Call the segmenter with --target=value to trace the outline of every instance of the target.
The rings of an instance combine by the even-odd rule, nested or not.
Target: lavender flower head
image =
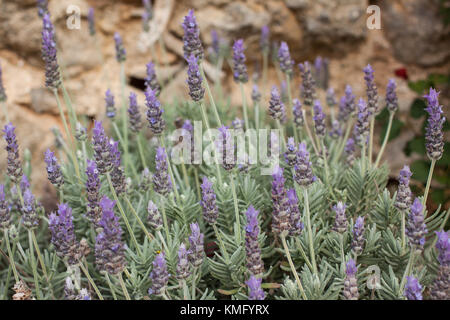
[[[242,130],[244,127],[244,120],[241,119],[237,117],[232,121],[231,126],[232,126],[234,130]]]
[[[290,229],[289,233],[291,236],[295,236],[300,234],[304,228],[304,226],[302,222],[301,221],[301,214],[299,208],[299,201],[296,192],[294,188],[287,190],[287,195],[288,201],[290,208]]]
[[[339,121],[335,119],[335,120],[332,121],[332,127],[329,133],[329,136],[334,139],[337,139],[342,136],[342,129]]]
[[[57,161],[55,154],[48,149],[47,149],[45,153],[45,155],[44,160],[46,164],[46,168],[48,176],[49,181],[58,188],[62,186],[64,182],[64,178],[62,173],[61,168]]]
[[[245,83],[248,82],[248,76],[247,69],[245,64],[246,58],[244,52],[244,44],[243,39],[239,39],[234,42],[233,49],[233,74],[235,82]]]
[[[198,60],[202,60],[204,55],[203,48],[200,38],[200,31],[193,11],[192,8],[184,18],[182,25],[184,32],[183,38],[183,42],[184,58],[187,59],[193,54]]]
[[[100,227],[102,227],[102,231],[96,236],[95,251],[95,258],[97,267],[100,271],[104,271],[113,275],[121,273],[126,265],[125,252],[125,244],[123,243],[121,238],[122,234],[122,230],[119,224],[119,219],[114,213],[115,201],[111,200],[106,196],[101,199],[100,204],[102,211],[102,217],[99,222]]]
[[[169,275],[166,263],[164,251],[155,256],[153,263],[153,268],[150,274],[150,278],[152,281],[152,285],[148,292],[151,295],[159,295],[163,294],[165,290],[168,283]]]
[[[293,108],[292,113],[293,111],[294,122],[297,128],[299,128],[303,126],[304,124],[304,119],[301,102],[300,101],[299,99],[294,99],[293,102]]]
[[[101,209],[99,204],[100,200],[100,191],[101,183],[98,172],[96,162],[88,159],[87,161],[86,174],[87,177],[86,184],[87,210],[86,215],[90,221],[97,225],[101,217]]]
[[[19,182],[22,176],[22,171],[21,162],[19,158],[19,154],[18,145],[15,132],[15,128],[10,122],[5,126],[3,131],[5,140],[7,144],[6,146],[7,156],[7,169],[6,167],[7,174],[11,180],[12,183],[14,184]]]
[[[213,28],[211,31],[211,46],[208,51],[209,53],[210,58],[213,63],[213,64],[217,64],[219,60],[219,58],[221,54],[221,40],[218,35],[217,31]]]
[[[40,18],[44,17],[44,15],[48,13],[48,1],[46,0],[37,0],[38,15]]]
[[[364,79],[366,83],[366,91],[368,99],[368,103],[367,103],[369,115],[373,115],[377,113],[378,109],[378,97],[377,88],[374,81],[374,71],[370,64],[368,64],[363,70],[365,74]]]
[[[54,27],[50,19],[50,15],[46,12],[43,17],[42,42],[42,57],[45,63],[45,86],[55,91],[61,84],[61,79],[57,57],[57,56]]]
[[[365,231],[364,224],[364,217],[359,216],[356,220],[355,224],[353,228],[353,236],[351,246],[353,252],[357,255],[361,255],[363,251],[365,246],[365,242],[364,231]]]
[[[308,106],[312,106],[316,96],[315,87],[315,82],[312,76],[312,75],[309,63],[307,61],[302,64],[301,62],[298,66],[299,67],[302,79],[302,95],[304,100],[304,104]]]
[[[425,98],[427,98],[428,106],[425,110],[428,112],[429,116],[427,120],[427,124],[425,137],[426,143],[426,148],[428,157],[432,160],[438,160],[442,157],[443,153],[444,144],[443,139],[443,125],[445,121],[445,117],[443,115],[442,106],[440,105],[438,100],[439,94],[434,88],[430,88],[428,95],[425,95]]]
[[[149,127],[153,133],[153,134],[158,135],[162,133],[165,128],[165,121],[162,117],[164,110],[162,109],[160,101],[157,99],[155,91],[148,87],[145,92],[147,111],[147,118],[149,125]]]
[[[94,8],[90,7],[88,13],[88,18],[89,32],[91,36],[94,36],[96,34],[95,23]]]
[[[221,165],[225,170],[230,171],[235,167],[236,163],[234,148],[234,143],[233,138],[229,129],[227,126],[222,125],[219,129],[219,135],[217,138],[216,143],[218,150],[219,156],[222,161]]]
[[[252,90],[251,97],[254,104],[260,102],[261,98],[261,94],[257,85],[255,83],[252,88]]]
[[[30,189],[26,189],[24,193],[23,194],[23,206],[21,207],[22,219],[22,224],[28,229],[34,229],[38,227],[39,223],[39,217],[37,211],[35,198]]]
[[[294,168],[294,178],[295,182],[301,186],[307,187],[315,181],[316,181],[316,177],[312,174],[312,164],[310,161],[309,152],[307,151],[306,144],[303,142],[298,145],[297,158],[297,162]]]
[[[355,111],[356,107],[354,100],[355,100],[355,95],[353,95],[352,89],[350,85],[346,85],[345,91],[345,95],[341,98],[339,106],[338,116],[338,120],[343,123],[344,122],[345,122],[350,118],[351,114]]]
[[[450,240],[447,232],[441,231],[436,233],[437,237],[436,248],[438,251],[438,259],[440,266],[438,274],[436,278],[432,284],[430,290],[430,298],[434,300],[449,300],[450,280]]]
[[[153,13],[152,6],[150,0],[143,0],[144,11],[142,17],[143,30],[147,33],[150,29],[149,23],[153,18]]]
[[[141,130],[142,126],[141,116],[139,108],[137,102],[137,96],[134,92],[130,92],[129,99],[129,106],[128,110],[130,129],[133,133],[137,133]]]
[[[178,263],[176,269],[177,276],[175,277],[180,280],[188,278],[191,273],[189,263],[188,256],[185,244],[181,242],[178,252]]]
[[[412,203],[412,193],[409,186],[410,180],[411,175],[412,177],[412,173],[410,170],[409,166],[405,165],[400,171],[399,179],[399,183],[396,197],[394,205],[397,209],[401,211],[405,211],[409,209]]]
[[[367,144],[367,138],[369,134],[369,118],[370,114],[366,103],[361,97],[358,104],[358,108],[359,108],[357,121],[355,127],[356,132],[357,136],[356,137],[357,141],[360,145]]]
[[[153,176],[153,181],[154,191],[162,195],[166,195],[172,191],[172,184],[171,179],[168,173],[168,165],[166,153],[164,147],[158,147],[156,151],[155,162],[156,163],[155,168],[155,172]]]
[[[325,115],[322,110],[322,107],[319,100],[315,100],[314,103],[314,109],[313,107],[314,112],[313,121],[314,119],[315,131],[316,135],[317,135],[322,138],[325,136],[326,125],[325,122]]]
[[[190,245],[188,252],[188,258],[193,267],[199,267],[203,263],[204,253],[204,235],[200,231],[198,223],[191,223],[190,226],[191,231],[191,235],[188,237]]]
[[[357,268],[353,259],[350,259],[346,264],[346,277],[344,281],[344,285],[343,294],[346,300],[358,300],[359,296],[359,292],[358,290],[356,274],[357,272]]]
[[[297,161],[297,147],[296,145],[293,137],[289,137],[286,146],[286,150],[284,154],[284,157],[287,164],[291,167],[295,165]]]
[[[327,105],[331,108],[332,108],[337,104],[336,99],[335,92],[333,88],[331,87],[327,89],[326,95],[326,99]]]
[[[0,184],[0,228],[2,229],[6,229],[9,227],[11,220],[10,212],[10,208],[8,203],[6,200],[5,192],[3,184]]]
[[[398,109],[398,100],[396,92],[396,83],[394,79],[389,79],[386,91],[386,96],[385,101],[386,99],[386,105],[387,109],[391,112],[396,112]]]
[[[437,238],[436,247],[439,252],[438,260],[441,265],[444,266],[450,266],[450,239],[448,233],[445,231],[438,231],[436,232]]]
[[[116,60],[120,63],[126,61],[126,51],[124,47],[122,39],[119,33],[117,31],[114,35],[115,46],[116,56]]]
[[[216,221],[219,213],[217,204],[216,203],[216,195],[212,187],[214,185],[204,176],[201,186],[202,194],[202,198],[200,202],[203,210],[203,216],[206,221],[210,224],[214,224]]]
[[[257,278],[253,275],[251,275],[249,279],[250,280],[245,281],[249,289],[249,294],[248,296],[249,300],[264,300],[265,298],[265,294],[262,288],[261,287],[262,280],[261,278]]]
[[[272,188],[271,192],[272,202],[273,207],[272,210],[272,231],[277,234],[288,233],[290,230],[290,206],[289,201],[285,187],[285,180],[283,174],[283,169],[278,166],[274,170],[272,177]]]
[[[73,222],[72,209],[65,203],[61,203],[58,207],[57,213],[52,213],[49,217],[49,228],[52,236],[51,241],[55,247],[57,255],[61,258],[66,258],[69,265],[76,264],[81,257],[80,244],[76,239]]]
[[[156,96],[160,96],[159,95],[161,91],[161,86],[157,78],[154,63],[150,62],[146,64],[146,72],[145,85],[146,89],[151,88],[154,92]]]
[[[410,213],[409,213],[406,225],[406,235],[408,236],[410,245],[418,250],[422,249],[425,243],[425,237],[428,231],[426,225],[424,221],[424,208],[420,200],[417,197],[410,208]]]
[[[204,97],[205,90],[202,85],[203,78],[202,77],[199,69],[198,60],[193,54],[187,59],[188,65],[188,79],[185,81],[188,85],[189,90],[189,94],[193,101],[197,102],[202,100]]]
[[[277,88],[274,86],[271,91],[271,97],[269,103],[269,107],[268,111],[270,116],[275,120],[279,120],[282,124],[286,119],[286,113],[285,106],[282,101]]]
[[[110,89],[108,89],[105,94],[106,112],[106,116],[109,118],[114,118],[116,114],[116,110],[115,106],[114,97]]]
[[[160,213],[158,209],[158,208],[153,201],[149,200],[147,208],[148,215],[147,220],[150,225],[156,230],[160,230],[163,226],[163,221]]]
[[[335,213],[335,219],[334,223],[333,230],[340,233],[345,233],[343,232],[347,231],[348,223],[345,210],[346,210],[346,206],[343,202],[338,202],[337,204],[332,207],[334,208],[332,208]]]
[[[257,218],[259,213],[251,204],[246,212],[247,224],[245,229],[246,233],[245,243],[246,253],[247,267],[251,274],[256,275],[264,273],[264,266],[261,257],[261,249],[259,245],[258,239],[260,231]]]
[[[111,139],[110,142],[110,149],[113,163],[112,169],[110,174],[113,187],[118,196],[119,195],[125,193],[127,185],[126,184],[124,171],[121,165],[121,154],[118,148],[118,142]]]
[[[269,39],[270,33],[269,27],[266,25],[261,28],[260,46],[261,50],[265,53],[268,53],[270,47],[270,43]]]
[[[93,131],[93,145],[95,162],[96,162],[99,173],[104,174],[111,170],[113,164],[112,162],[113,160],[111,152],[111,147],[109,139],[106,135],[103,127],[101,122],[95,120]]]
[[[293,68],[294,62],[291,58],[289,50],[287,43],[283,41],[280,45],[278,52],[278,59],[281,71],[288,75],[289,76],[291,76],[293,72]]]
[[[7,100],[7,97],[4,86],[3,87],[2,71],[1,64],[0,67],[0,102],[3,102]]]
[[[346,163],[350,166],[352,166],[355,158],[355,153],[356,149],[355,146],[355,142],[353,138],[349,138],[346,143],[344,149],[344,153],[346,157]]]
[[[412,276],[406,276],[407,282],[405,286],[404,295],[405,296],[407,300],[421,300],[423,299],[422,294],[422,287],[416,278]]]

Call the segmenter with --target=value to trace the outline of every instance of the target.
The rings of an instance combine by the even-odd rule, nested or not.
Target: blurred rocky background
[[[220,37],[230,40],[245,38],[247,62],[250,73],[260,70],[262,56],[259,47],[260,30],[265,24],[271,28],[271,41],[286,41],[296,62],[313,61],[318,56],[329,58],[329,83],[340,97],[347,83],[353,87],[357,97],[365,94],[362,68],[369,63],[373,66],[380,96],[384,96],[388,78],[396,78],[401,109],[394,125],[393,138],[388,145],[385,157],[391,167],[393,179],[405,163],[424,170],[426,163],[421,146],[424,116],[421,97],[426,86],[435,85],[441,92],[441,99],[447,119],[449,115],[450,26],[448,22],[450,5],[448,0],[239,0],[153,0],[154,15],[149,33],[143,34],[141,17],[144,11],[141,0],[49,0],[49,10],[56,27],[60,59],[65,84],[74,102],[77,112],[92,117],[104,117],[104,93],[109,86],[119,99],[119,66],[115,59],[113,35],[117,30],[122,35],[127,52],[126,71],[128,90],[136,90],[142,103],[146,63],[153,60],[158,64],[157,73],[163,84],[161,99],[165,104],[186,97],[186,65],[182,56],[182,19],[190,8],[194,8],[201,30],[201,36],[206,50],[211,43],[211,30],[216,30]],[[42,153],[55,142],[51,127],[62,127],[54,98],[44,85],[44,72],[40,52],[42,22],[38,16],[35,0],[0,0],[0,61],[3,71],[3,78],[8,97],[7,104],[11,120],[15,124],[22,152],[26,147],[31,151],[33,168],[32,180],[38,194],[44,194],[51,189],[46,180]],[[444,178],[434,180],[437,200],[449,197],[449,153],[441,160],[440,173]],[[225,91],[233,104],[240,104],[240,89],[233,83],[230,66],[225,62],[221,79]],[[378,5],[381,10],[381,30],[370,30],[365,23],[370,15],[366,11],[369,5]],[[81,29],[69,29],[67,23],[69,6],[79,7],[81,14]],[[89,7],[94,7],[97,31],[96,38],[89,35],[87,16]],[[276,73],[271,63],[268,83],[280,85]],[[378,135],[382,134],[388,117],[379,116]],[[0,168],[4,173],[5,155],[2,143],[0,154]],[[216,78],[213,67],[206,70],[211,81]],[[294,88],[294,96],[299,96],[298,81]],[[419,184],[423,177],[424,172],[416,175]],[[246,91],[250,100],[251,83]]]

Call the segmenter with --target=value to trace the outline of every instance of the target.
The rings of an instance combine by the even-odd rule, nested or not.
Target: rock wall
[[[104,112],[103,94],[108,87],[119,96],[119,67],[115,60],[113,35],[116,30],[122,35],[127,52],[126,74],[132,85],[138,83],[145,77],[145,63],[155,59],[159,66],[157,73],[165,84],[161,96],[163,102],[170,102],[173,98],[187,96],[185,84],[186,68],[182,56],[182,35],[181,20],[190,7],[195,9],[205,47],[211,43],[211,29],[217,30],[219,35],[228,39],[244,38],[250,73],[260,61],[259,42],[260,28],[265,25],[270,25],[272,40],[286,41],[296,62],[313,59],[318,55],[330,58],[330,82],[340,96],[346,83],[353,85],[357,95],[364,95],[363,68],[368,62],[372,64],[376,73],[376,81],[382,95],[388,79],[395,76],[394,70],[406,67],[410,80],[421,79],[432,73],[447,72],[450,68],[450,27],[443,24],[439,12],[439,0],[382,0],[370,2],[381,7],[382,30],[370,30],[366,27],[368,0],[249,0],[245,1],[209,0],[154,0],[155,17],[151,25],[150,35],[143,35],[141,17],[143,10],[141,1],[83,0],[49,0],[49,9],[57,30],[59,57],[65,83],[79,114],[102,117]],[[41,26],[34,0],[3,0],[0,4],[0,62],[3,69],[3,80],[8,96],[7,105],[12,121],[16,126],[21,149],[29,148],[32,154],[33,172],[32,183],[42,185],[36,190],[42,194],[48,190],[43,163],[43,151],[55,141],[50,129],[55,126],[62,128],[55,100],[44,86],[43,64],[40,57],[40,39]],[[409,161],[399,152],[389,152],[401,148],[407,137],[413,135],[415,127],[404,129],[403,137],[394,140],[386,154],[394,171]],[[229,66],[225,65],[222,80],[232,102],[238,104],[241,96],[232,79]],[[407,110],[415,94],[409,90],[405,79],[397,78],[401,111]],[[68,30],[66,8],[71,5],[79,6],[81,13],[81,29]],[[97,33],[96,39],[89,35],[86,17],[90,6],[95,8]],[[5,154],[2,143],[0,154],[0,168],[5,168]],[[272,68],[269,72],[270,83],[278,83],[276,73]],[[215,79],[214,68],[206,68],[207,75]],[[448,106],[448,87],[442,97],[444,104]],[[139,99],[143,102],[143,93],[129,85],[128,90],[139,91]],[[148,44],[153,44],[154,52],[148,49]],[[299,94],[297,81],[294,94]],[[161,47],[160,36],[165,46]],[[251,88],[246,89],[249,97]]]

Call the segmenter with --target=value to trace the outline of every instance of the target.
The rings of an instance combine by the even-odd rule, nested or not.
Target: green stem
[[[241,232],[240,215],[238,205],[238,201],[234,179],[234,174],[232,173],[230,173],[230,181],[233,198],[235,214],[236,224],[237,230],[238,239],[238,243],[242,242],[241,241]]]
[[[411,247],[410,257],[409,258],[408,263],[405,269],[405,271],[403,275],[402,280],[400,284],[399,291],[398,295],[403,295],[404,288],[406,281],[406,277],[410,275],[415,255],[413,247]]]
[[[185,162],[184,164],[184,159],[183,159],[181,164],[183,175],[183,179],[186,187],[189,187],[189,181],[187,172]]]
[[[370,121],[370,130],[369,143],[368,158],[369,162],[369,166],[371,166],[372,162],[373,146],[374,127],[375,121],[375,115],[372,115]]]
[[[405,210],[402,210],[401,213],[401,220],[402,218],[401,225],[401,236],[402,250],[404,251],[406,247],[406,236],[405,238],[406,230],[406,226],[405,228],[406,223],[406,221],[405,223],[406,217]]]
[[[286,81],[288,96],[288,101],[290,113],[292,121],[292,125],[294,133],[294,138],[297,143],[299,142],[298,134],[296,129],[295,127],[293,111],[292,98],[291,84],[289,83],[291,82],[290,75],[285,73]]]
[[[280,122],[281,121],[277,119],[276,121],[277,125],[278,130],[279,129],[281,137],[280,138],[283,144],[283,150],[287,150],[285,137],[284,133],[283,128]]]
[[[169,175],[171,178],[173,189],[173,190],[178,203],[179,201],[179,195],[175,178],[172,168],[170,160],[167,154],[167,152],[164,141],[162,135],[159,135],[158,137],[160,144],[164,149],[168,166]]]
[[[199,180],[197,167],[194,166],[194,176],[196,184],[196,187],[198,199],[201,199],[201,194]]]
[[[124,143],[123,147],[124,151],[124,165],[126,169],[129,159],[128,145],[127,116],[127,105],[125,93],[126,80],[125,75],[125,63],[121,61],[120,66],[120,81],[121,87],[122,107],[123,135]]]
[[[122,272],[121,271],[118,275],[118,278],[123,292],[125,296],[126,300],[131,300],[131,299],[127,290],[122,276]]]
[[[39,248],[34,230],[31,230],[31,234],[34,245],[35,246],[38,257],[39,262],[40,262],[43,273],[49,285],[51,285],[50,284],[46,268],[42,255]]]
[[[89,282],[94,289],[97,295],[100,300],[104,300],[104,299],[94,281],[90,275],[87,267],[85,267],[81,261],[80,261],[79,265],[83,272],[86,276]]]
[[[390,112],[389,120],[388,125],[383,141],[381,148],[376,159],[376,160],[374,167],[377,168],[381,159],[388,141],[392,125],[395,112]]]
[[[166,234],[166,238],[169,239],[170,239],[169,229],[167,217],[165,207],[165,199],[162,195],[161,197],[161,203],[160,208],[161,206],[161,211],[164,227],[165,232]]]
[[[139,246],[133,231],[127,218],[123,208],[117,195],[113,186],[110,174],[108,171],[106,174],[111,193],[112,193],[124,221],[127,229],[130,235],[132,240],[134,243],[137,250],[141,256],[142,252]]]
[[[204,71],[202,62],[201,64],[200,62],[199,66],[201,74],[203,78],[203,82],[205,85],[210,101],[216,120],[218,127],[219,127],[222,125],[213,96]]]
[[[105,272],[105,277],[107,281],[109,288],[114,300],[117,300],[117,297],[114,289],[108,274],[109,273]]]
[[[326,185],[327,185],[331,195],[334,199],[336,199],[335,195],[333,191],[332,185],[330,179],[330,173],[328,165],[328,161],[326,153],[325,142],[324,143],[325,138],[321,139],[322,147],[322,156],[324,161],[325,175]]]
[[[245,129],[249,129],[248,113],[247,106],[247,100],[245,96],[244,85],[241,81],[240,84],[239,82],[241,92],[243,107],[243,113],[244,117]]]
[[[295,241],[298,248],[302,256],[310,269],[313,270],[313,267],[302,246],[298,237],[295,237]]]
[[[14,256],[12,252],[9,239],[8,230],[6,227],[4,230],[4,235],[8,252],[10,262],[13,272],[16,283],[20,281],[16,268]]]
[[[432,158],[431,162],[428,176],[425,190],[422,204],[423,206],[423,212],[421,213],[424,213],[426,209],[426,205],[429,192],[431,184],[433,174],[436,162],[436,160]]]
[[[297,272],[294,265],[290,254],[289,249],[286,242],[285,235],[282,233],[280,236],[284,249],[285,253],[287,258],[292,272],[294,276],[302,296],[304,300],[308,300],[307,298],[304,290]]]
[[[344,150],[347,139],[348,140],[353,124],[353,120],[349,120],[349,121],[347,124],[346,130],[345,134],[343,138],[340,142],[338,149],[338,153],[337,151],[335,158],[334,156],[333,163],[335,163],[339,160]]]
[[[268,65],[268,50],[264,50],[263,53],[263,70],[262,79],[264,87],[263,93],[269,92],[267,91],[268,83],[267,79]],[[263,98],[265,99],[266,97],[264,96]]]
[[[308,238],[310,255],[314,273],[318,274],[317,266],[315,256],[314,244],[313,240],[312,229],[310,214],[309,202],[308,191],[306,187],[303,189],[304,193],[304,198],[305,214],[308,234]]]
[[[257,103],[254,103],[254,109],[255,125],[256,130],[258,133],[259,127],[259,103],[255,102]]]
[[[137,140],[138,148],[141,160],[143,167],[143,168],[147,168],[146,160],[145,159],[144,150],[142,144],[142,140],[144,139],[141,133],[140,132],[137,136]]]
[[[69,111],[69,120],[72,128],[72,132],[73,136],[75,136],[76,130],[76,123],[78,122],[76,113],[75,112],[72,102],[68,93],[63,82],[61,82],[61,87],[63,95],[63,98],[67,107]]]
[[[315,144],[314,139],[311,132],[306,116],[306,112],[303,108],[302,110],[304,121],[304,126],[306,130],[308,136],[315,152],[318,157],[320,153],[316,145]]]
[[[135,217],[137,221],[141,228],[144,232],[150,241],[154,239],[154,237],[150,234],[142,221],[131,203],[127,195],[124,195],[124,198],[127,203],[128,206]]]
[[[219,241],[219,245],[221,249],[223,255],[227,264],[229,263],[229,256],[223,241],[221,237],[218,229],[216,223],[215,223],[212,225],[217,239]]]
[[[42,294],[40,290],[40,287],[38,279],[37,271],[34,254],[33,246],[33,242],[31,232],[31,230],[28,231],[29,245],[30,255],[30,259],[33,275],[36,292],[37,300],[42,299]]]
[[[1,101],[0,103],[2,107],[2,111],[3,111],[5,117],[6,123],[10,123],[9,116],[7,108],[5,101]]]

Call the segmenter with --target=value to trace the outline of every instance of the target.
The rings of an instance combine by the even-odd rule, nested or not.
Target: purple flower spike
[[[286,42],[281,42],[278,52],[278,59],[281,71],[290,76],[292,75],[294,62],[291,58],[288,46]]]
[[[296,145],[293,137],[289,137],[287,142],[286,149],[284,156],[286,163],[291,167],[295,165],[297,161],[297,147]]]
[[[109,118],[114,118],[116,114],[116,110],[115,106],[114,97],[110,89],[108,89],[105,94],[106,112],[106,116]]]
[[[193,54],[198,60],[202,60],[204,55],[203,48],[200,38],[200,30],[197,23],[196,18],[192,9],[188,13],[184,18],[182,25],[184,32],[183,38],[183,42],[184,58],[187,59]]]
[[[48,12],[48,1],[46,0],[37,0],[38,16],[41,18],[43,18],[45,14],[49,13]]]
[[[355,100],[355,95],[353,95],[351,86],[350,85],[346,85],[345,91],[345,95],[341,98],[339,106],[338,116],[338,120],[342,123],[347,122],[350,117],[355,110],[356,109]]]
[[[407,282],[405,286],[404,295],[405,296],[407,300],[422,300],[422,287],[416,278],[412,276],[406,276]]]
[[[251,97],[254,104],[260,102],[261,98],[261,94],[257,85],[255,83],[252,88],[252,90]]]
[[[147,88],[145,92],[146,99],[147,113],[147,118],[151,131],[156,135],[160,135],[165,128],[165,121],[162,117],[164,111],[161,107],[161,103],[157,98],[155,92],[151,88]]]
[[[95,256],[97,268],[101,271],[105,271],[109,274],[114,275],[122,272],[126,265],[125,252],[125,244],[123,243],[121,238],[122,234],[122,230],[119,224],[119,219],[114,213],[115,201],[111,200],[106,195],[100,200],[100,205],[102,212],[102,217],[99,222],[99,226],[103,229],[96,237],[95,250]]]
[[[21,162],[19,158],[19,154],[18,145],[15,132],[15,127],[10,123],[5,126],[3,131],[4,135],[4,138],[7,144],[6,146],[7,156],[7,169],[6,167],[7,174],[11,180],[12,183],[14,184],[19,182],[22,176],[22,171]]]
[[[390,79],[387,86],[386,93],[386,103],[387,109],[391,112],[396,112],[398,109],[398,100],[396,92],[396,83],[394,79]]]
[[[325,136],[326,125],[325,122],[325,115],[322,110],[322,107],[319,100],[315,100],[314,103],[314,109],[313,107],[314,112],[313,121],[314,119],[315,131],[316,135],[317,135],[322,138]]]
[[[156,96],[160,96],[159,95],[161,91],[161,86],[157,78],[154,64],[150,61],[146,66],[146,74],[145,83],[146,89],[151,88],[154,92]]]
[[[117,195],[120,195],[126,192],[126,184],[124,171],[121,165],[121,154],[118,148],[118,142],[111,139],[110,142],[110,147],[113,164],[111,172],[111,178],[112,184]]]
[[[436,243],[436,247],[439,252],[438,260],[439,262],[442,266],[446,266],[450,265],[450,239],[448,233],[444,231],[440,231],[436,232],[438,239]]]
[[[368,64],[363,70],[365,74],[364,79],[366,83],[366,90],[368,101],[367,105],[368,107],[368,111],[370,116],[376,114],[378,110],[378,97],[377,88],[374,81],[374,71],[370,64]]]
[[[442,106],[440,105],[438,100],[439,94],[435,89],[430,88],[428,95],[425,95],[425,98],[427,98],[428,106],[426,109],[429,115],[427,121],[426,134],[425,134],[427,154],[431,160],[438,160],[442,157],[443,153],[444,144],[443,139],[443,125],[445,121],[445,117],[443,115]]]
[[[258,239],[260,231],[257,218],[259,213],[251,204],[246,212],[247,222],[246,229],[246,234],[245,243],[246,251],[247,267],[251,274],[256,275],[262,274],[264,271],[264,266],[261,257],[261,249],[259,245]]]
[[[266,25],[261,28],[261,30],[260,47],[262,51],[266,53],[269,51],[270,45],[270,39],[269,41],[270,32],[269,27]]]
[[[244,120],[241,119],[237,117],[232,121],[231,126],[232,126],[234,130],[243,130],[244,126]]]
[[[356,137],[357,141],[360,145],[367,144],[367,140],[369,133],[369,116],[370,116],[368,108],[366,102],[361,97],[358,104],[359,111],[358,112],[358,116],[355,128],[357,135]]]
[[[349,138],[346,143],[344,148],[344,152],[346,157],[346,163],[350,166],[352,166],[355,158],[355,153],[356,149],[355,146],[355,142],[353,138]]]
[[[130,92],[129,99],[129,106],[128,110],[130,129],[132,132],[138,134],[142,127],[141,114],[138,105],[137,100],[137,96],[134,92]]]
[[[220,159],[222,159],[222,166],[225,170],[230,171],[235,167],[236,163],[234,148],[234,143],[233,138],[229,129],[227,126],[223,125],[218,129],[220,133],[216,141],[217,146]]]
[[[53,152],[51,152],[48,148],[45,153],[45,155],[44,160],[46,164],[46,168],[48,176],[49,181],[56,187],[58,188],[62,186],[64,182],[64,178],[59,163],[58,165],[57,159]]]
[[[0,67],[0,102],[3,102],[7,100],[7,97],[4,86],[3,87],[2,71],[1,64]]]
[[[160,213],[157,206],[155,205],[153,201],[149,200],[147,208],[148,216],[147,220],[150,225],[157,230],[160,230],[163,226],[163,221]]]
[[[285,106],[281,100],[281,98],[278,91],[275,85],[272,89],[271,93],[271,97],[269,103],[269,107],[268,111],[270,116],[275,120],[279,120],[282,124],[286,119],[286,113]]]
[[[40,219],[36,210],[36,202],[35,198],[30,189],[26,189],[24,193],[23,194],[23,199],[24,203],[21,209],[22,215],[22,224],[28,229],[34,229],[38,227]]]
[[[88,13],[88,18],[89,32],[91,36],[95,36],[96,32],[95,23],[94,8],[90,7]]]
[[[346,277],[344,281],[344,285],[343,294],[345,299],[348,300],[358,300],[359,296],[359,292],[358,290],[356,274],[357,272],[357,268],[353,259],[350,259],[346,264]]]
[[[104,174],[112,169],[112,161],[111,146],[109,142],[109,138],[106,135],[103,127],[101,122],[95,121],[94,125],[93,134],[93,142],[94,156],[98,171],[102,174]]]
[[[272,210],[272,231],[275,233],[280,234],[284,232],[286,233],[290,231],[290,206],[289,201],[285,187],[285,180],[283,174],[283,169],[279,167],[276,167],[272,175],[272,189],[271,193],[273,209]]]
[[[178,263],[176,268],[177,278],[177,279],[182,280],[188,278],[191,273],[189,263],[188,256],[185,244],[181,243],[179,248],[178,255]]]
[[[304,228],[304,226],[302,222],[301,221],[301,216],[299,208],[299,201],[296,192],[294,188],[287,190],[287,196],[290,208],[290,229],[289,233],[291,236],[295,236],[300,234]]]
[[[216,195],[212,187],[214,185],[204,176],[201,186],[202,194],[202,200],[200,201],[203,211],[203,216],[206,221],[210,224],[214,224],[216,221],[219,213],[217,204],[216,203]]]
[[[97,225],[101,217],[101,211],[99,203],[100,201],[100,191],[101,183],[98,172],[96,162],[88,159],[87,162],[86,174],[87,178],[86,183],[87,205],[87,211],[86,215],[90,221]]]
[[[202,265],[204,256],[204,235],[200,231],[198,223],[191,223],[190,226],[191,231],[191,235],[188,237],[190,245],[188,252],[188,258],[193,267],[198,267]]]
[[[310,161],[310,156],[308,151],[304,142],[298,145],[297,159],[297,163],[294,167],[295,171],[294,174],[294,178],[295,182],[301,186],[307,187],[315,181],[316,181],[316,177],[312,174],[312,164]]]
[[[72,210],[66,203],[61,203],[58,207],[57,213],[52,213],[49,217],[49,228],[52,236],[51,241],[55,247],[57,255],[61,258],[66,258],[69,265],[76,264],[81,257],[80,245],[75,236],[73,221]]]
[[[331,87],[327,90],[326,95],[326,99],[327,105],[331,108],[332,108],[337,104],[336,99],[335,92],[333,88]]]
[[[166,153],[164,148],[158,147],[156,152],[155,161],[156,164],[155,168],[155,172],[153,176],[153,183],[154,191],[164,196],[172,191],[172,184],[171,179],[168,173],[168,166]]]
[[[251,275],[249,279],[250,280],[245,281],[249,289],[249,297],[248,295],[249,300],[264,300],[265,298],[265,294],[261,287],[262,280],[261,278],[257,278],[253,275]]]
[[[2,229],[6,229],[9,227],[11,220],[10,212],[10,208],[8,203],[6,200],[6,198],[3,184],[0,184],[0,228]]]
[[[439,252],[438,259],[440,266],[438,274],[436,278],[431,286],[430,291],[430,298],[434,300],[448,300],[449,296],[450,280],[450,241],[448,233],[444,231],[440,231],[435,233],[438,238],[436,244],[436,248]]]
[[[142,17],[142,21],[143,29],[145,32],[149,32],[150,30],[149,22],[153,19],[153,14],[152,5],[150,1],[151,0],[143,0],[144,11]]]
[[[198,60],[193,54],[187,59],[188,65],[188,78],[186,82],[188,85],[189,90],[189,94],[193,101],[197,102],[202,100],[204,97],[205,90],[202,85],[203,79],[199,70]]]
[[[343,232],[347,231],[348,223],[345,210],[346,210],[346,206],[343,202],[339,202],[332,208],[335,213],[335,219],[334,223],[333,230],[340,233],[345,233]]]
[[[405,165],[400,172],[399,178],[399,182],[396,199],[394,205],[397,209],[401,211],[405,211],[409,209],[412,203],[412,193],[409,186],[410,178],[412,176],[412,172],[410,170],[409,166]]]
[[[312,106],[316,96],[315,87],[315,82],[312,76],[311,70],[310,66],[308,62],[304,62],[303,64],[301,63],[297,66],[299,67],[302,79],[302,89],[303,87],[302,93],[304,105],[311,106]]]
[[[424,208],[420,200],[417,197],[410,208],[410,212],[408,216],[406,227],[406,235],[408,236],[410,245],[415,248],[419,250],[423,249],[425,242],[425,237],[428,231],[426,225],[424,221]]]
[[[116,60],[120,63],[126,61],[126,51],[124,47],[122,39],[119,33],[117,31],[114,35],[115,46],[116,56]]]
[[[353,251],[356,255],[361,255],[364,249],[365,245],[365,239],[364,234],[365,230],[364,223],[364,217],[359,216],[356,220],[355,224],[353,228],[353,236],[352,240],[351,247]]]
[[[61,79],[57,57],[57,56],[54,27],[50,19],[50,15],[46,12],[43,17],[42,42],[42,57],[45,63],[45,81],[46,87],[54,90],[58,89],[61,84]]]
[[[247,69],[245,64],[246,58],[244,52],[244,44],[243,39],[239,39],[234,42],[233,49],[233,74],[235,82],[245,83],[248,82],[248,76]]]
[[[304,124],[304,120],[301,102],[300,101],[299,99],[294,99],[293,102],[293,112],[294,122],[297,128],[301,128]]]
[[[342,129],[339,121],[335,119],[335,120],[332,121],[332,128],[329,133],[329,136],[334,139],[337,139],[342,136]]]
[[[152,285],[148,292],[151,295],[160,295],[164,294],[164,292],[168,283],[169,277],[170,276],[168,272],[164,251],[155,256],[153,263],[153,268],[150,274],[150,278],[152,281]]]

